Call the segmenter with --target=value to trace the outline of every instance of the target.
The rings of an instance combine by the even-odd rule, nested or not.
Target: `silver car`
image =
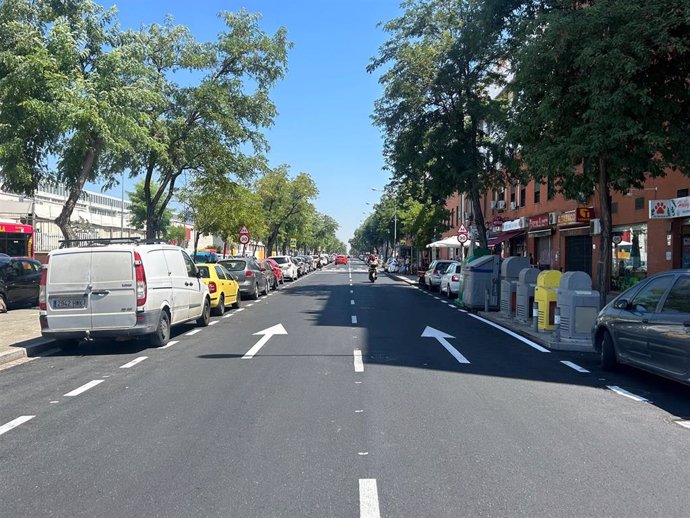
[[[440,293],[445,295],[449,298],[453,298],[458,296],[460,284],[460,277],[462,265],[460,262],[454,262],[447,266],[444,274],[441,276],[440,287]]]
[[[297,265],[293,261],[291,257],[287,256],[271,256],[269,258],[275,261],[279,266],[283,272],[283,277],[292,281],[296,280],[299,277]]]
[[[446,260],[436,260],[431,263],[424,276],[425,287],[426,286],[432,291],[440,289],[441,277],[445,272],[449,265],[454,263],[456,261]]]
[[[261,266],[255,258],[251,257],[239,257],[237,258],[225,259],[217,262],[231,272],[237,279],[242,294],[252,299],[258,299],[260,293],[264,295],[268,294],[271,288],[269,279],[265,276]]]

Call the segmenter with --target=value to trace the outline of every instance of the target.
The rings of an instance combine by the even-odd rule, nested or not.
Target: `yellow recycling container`
[[[557,295],[561,277],[561,272],[556,270],[547,270],[542,272],[538,275],[535,290],[534,300],[537,304],[538,308],[537,314],[539,331],[550,331],[555,330],[554,319],[557,302]]]

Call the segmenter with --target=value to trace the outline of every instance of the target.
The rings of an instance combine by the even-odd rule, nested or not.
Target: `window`
[[[520,207],[525,207],[526,203],[526,187],[523,183],[520,186],[520,199],[519,203]]]
[[[510,189],[510,200],[511,204],[516,202],[516,184],[512,183],[511,182]]]
[[[656,278],[652,280],[638,292],[631,303],[631,307],[637,312],[655,312],[659,302],[670,286],[674,277],[669,275]]]
[[[540,203],[541,187],[541,182],[536,180],[534,182],[534,203],[535,205]]]
[[[195,264],[185,252],[182,252],[186,267],[187,271],[187,275],[190,277],[197,277],[197,269]]]
[[[689,196],[689,189],[687,188],[683,189],[681,189],[677,190],[677,197],[685,197]]]
[[[547,199],[551,201],[554,197],[555,193],[555,187],[552,179],[548,177],[547,182]]]
[[[224,280],[226,279],[223,269],[221,266],[216,265],[214,268],[219,279]]]
[[[661,310],[664,313],[690,313],[690,276],[685,275],[678,278],[678,279],[672,288]]]
[[[645,202],[645,198],[643,197],[636,197],[634,203],[635,210],[642,210],[644,207]]]

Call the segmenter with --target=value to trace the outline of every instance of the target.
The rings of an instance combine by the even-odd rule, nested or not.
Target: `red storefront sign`
[[[530,217],[528,221],[529,228],[539,228],[549,226],[549,213],[545,213],[539,215]]]
[[[12,223],[0,223],[0,233],[14,233],[33,234],[33,227],[29,225],[20,224]]]
[[[593,207],[580,207],[576,209],[576,222],[588,222],[593,219],[594,219],[595,215]]]

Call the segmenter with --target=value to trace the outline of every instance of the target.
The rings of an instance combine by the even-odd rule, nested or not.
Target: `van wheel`
[[[60,339],[56,341],[56,345],[61,351],[66,352],[72,352],[76,350],[79,344],[80,340],[78,339]]]
[[[221,294],[219,302],[215,310],[215,314],[218,316],[222,316],[225,312],[224,296],[225,295]]]
[[[163,346],[167,344],[170,338],[170,318],[167,311],[163,310],[161,313],[157,329],[150,337],[150,343],[155,347],[159,347]]]
[[[611,371],[615,369],[617,365],[617,361],[615,349],[611,335],[606,331],[602,337],[601,346],[601,355],[600,357],[602,370]]]
[[[241,292],[238,290],[236,298],[236,300],[232,305],[232,307],[236,309],[240,307],[241,297]]]
[[[197,325],[201,327],[205,327],[209,325],[211,313],[210,308],[210,303],[208,299],[206,299],[203,308],[201,316],[197,320]]]

